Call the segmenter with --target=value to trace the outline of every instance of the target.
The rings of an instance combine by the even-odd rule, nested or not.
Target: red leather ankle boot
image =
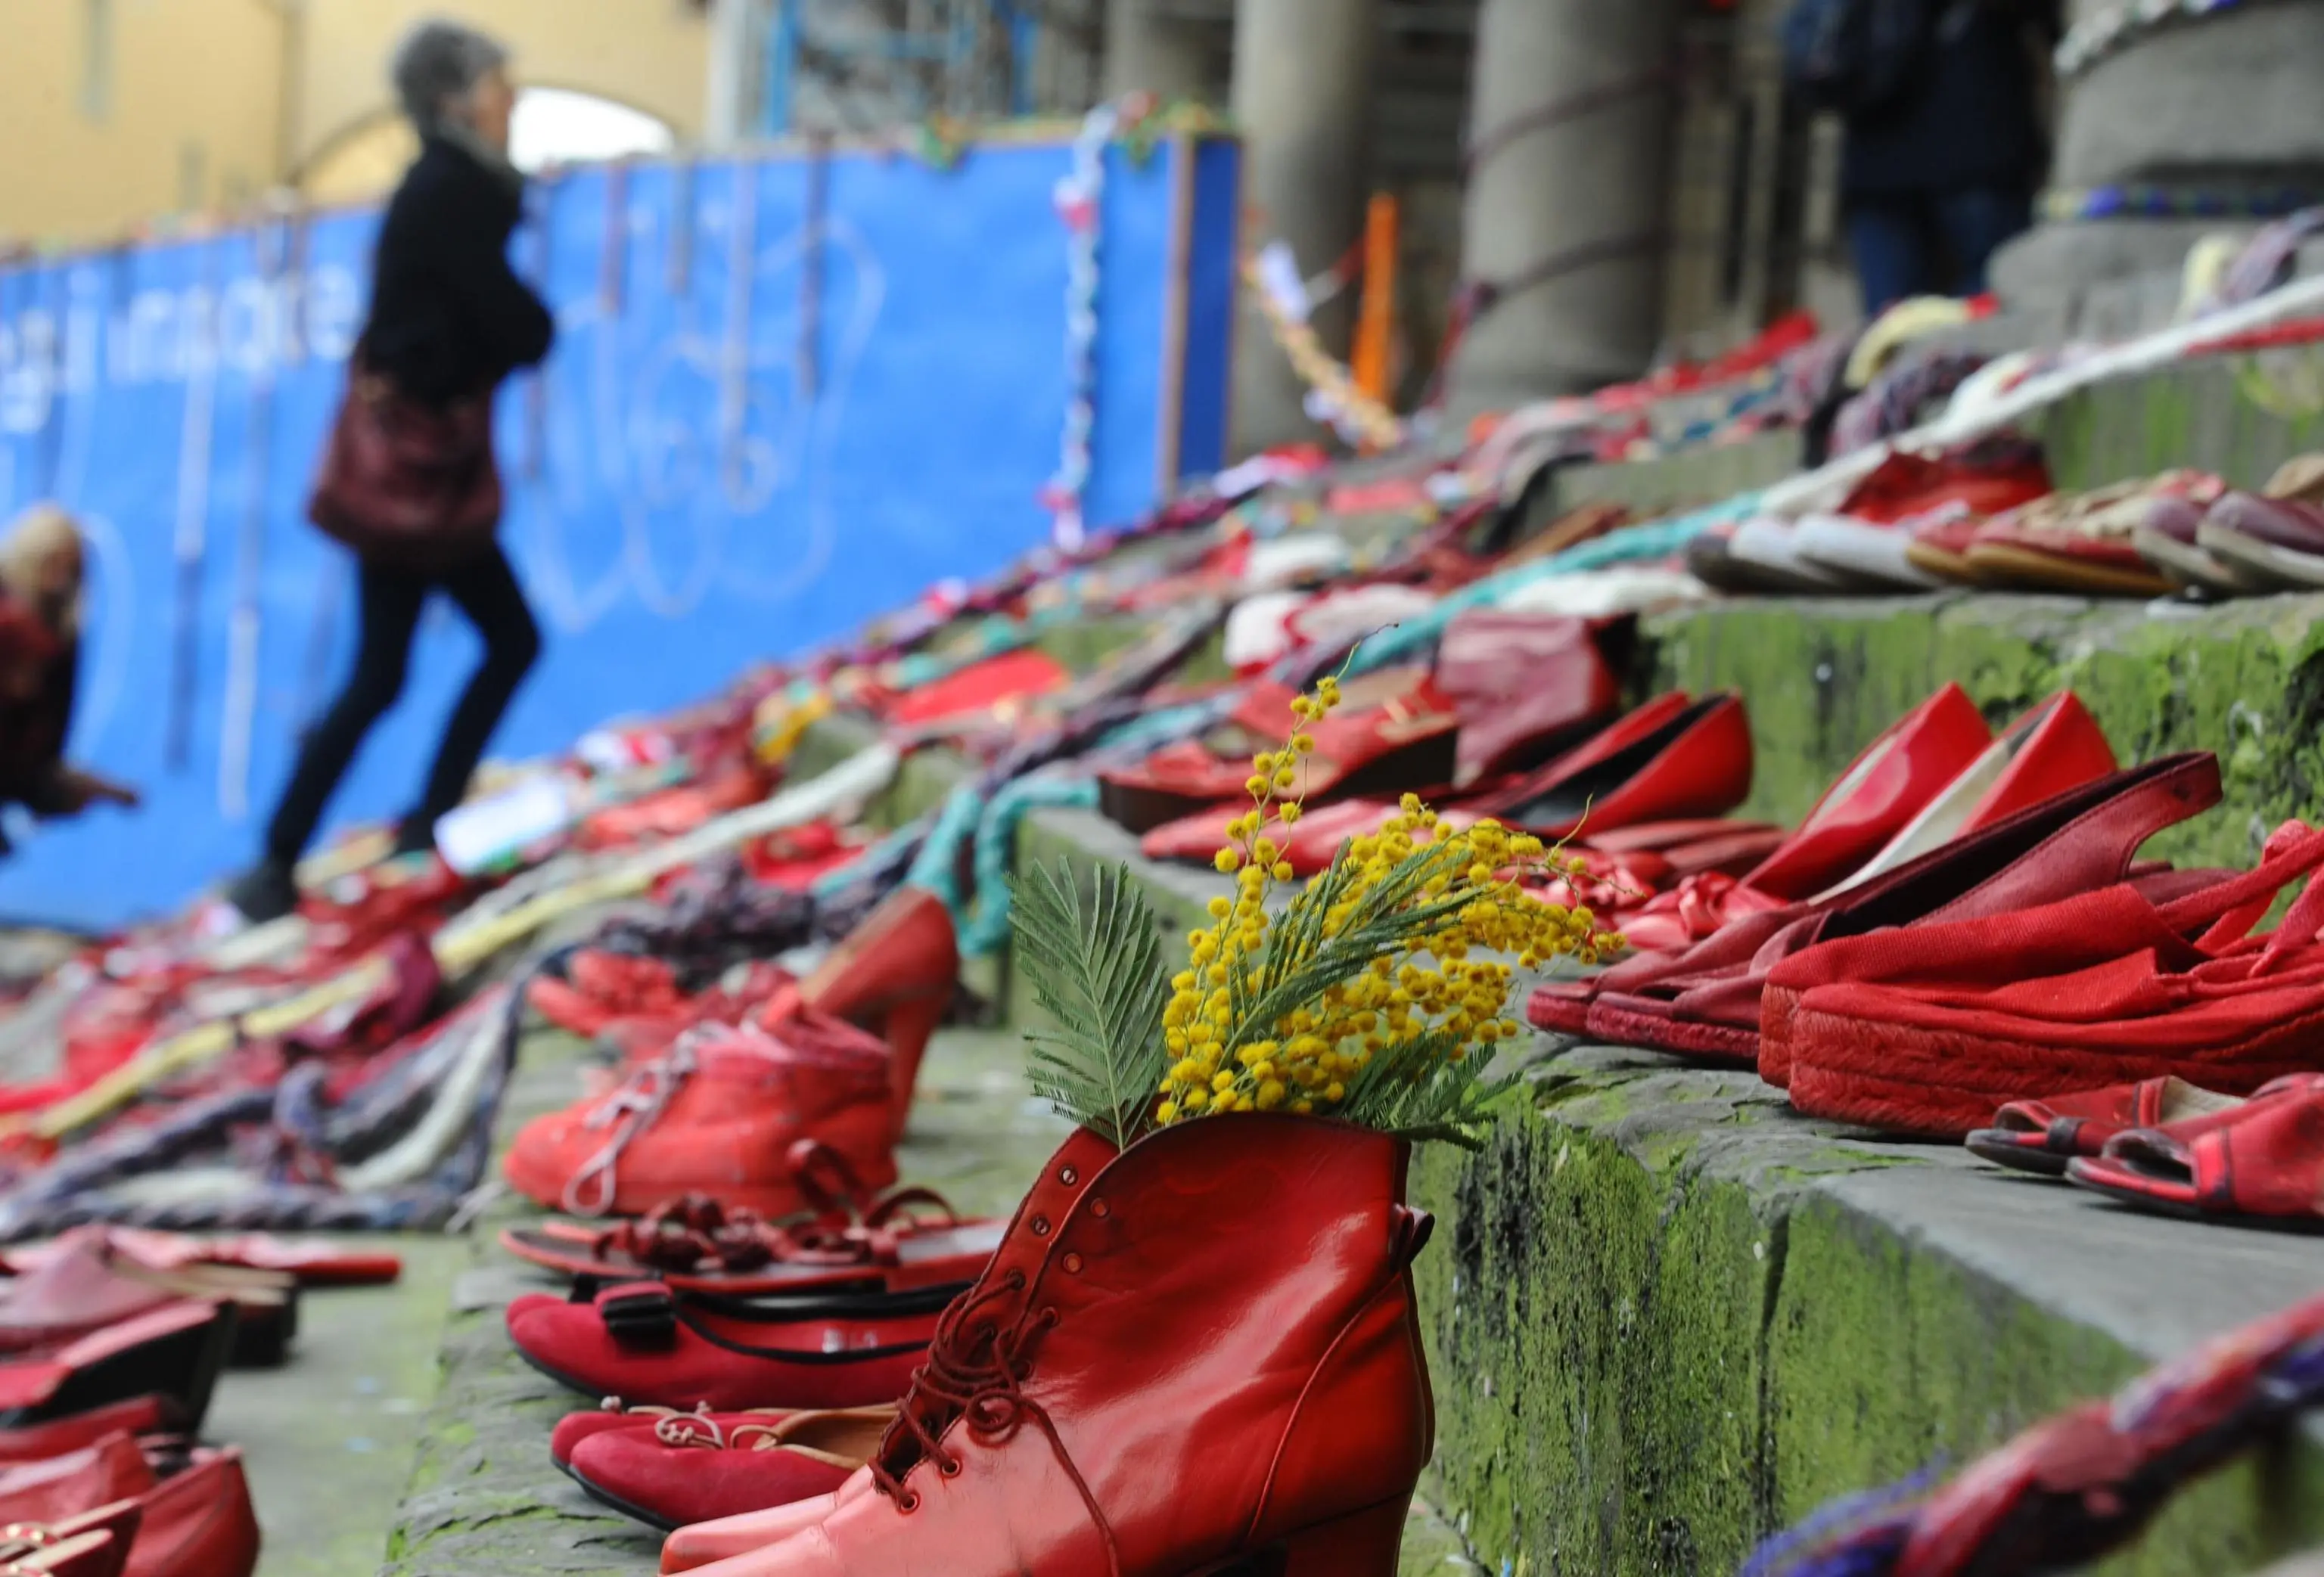
[[[771,1546],[701,1569],[715,1577],[861,1577],[871,1572],[941,1571],[956,1577],[1194,1577],[1252,1558],[1283,1577],[1394,1577],[1406,1509],[1432,1443],[1433,1414],[1407,1266],[1426,1238],[1427,1219],[1401,1206],[1408,1147],[1375,1131],[1311,1118],[1251,1113],[1167,1129],[1117,1155],[1084,1132],[1051,1160],[980,1284],[954,1305],[865,1480],[850,1480],[821,1521]]]
[[[926,890],[906,885],[881,903],[794,991],[778,991],[758,1019],[770,1028],[798,1011],[801,1004],[865,1028],[887,1043],[890,1053],[895,1136],[901,1135],[926,1045],[950,1002],[960,964],[954,927],[943,900]]]

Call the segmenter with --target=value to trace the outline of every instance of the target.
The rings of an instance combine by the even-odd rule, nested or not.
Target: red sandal
[[[2157,1127],[2184,1119],[2213,1116],[2240,1109],[2243,1099],[2201,1089],[2175,1077],[2167,1076],[2041,1100],[2013,1101],[1999,1108],[1990,1126],[1969,1133],[1964,1143],[1972,1153],[2011,1169],[2051,1176],[2062,1176],[2071,1157],[2098,1155],[2107,1141],[2126,1130]]]
[[[2193,1219],[2228,1220],[2310,1231],[2324,1231],[2324,1074],[2310,1074],[2274,1082],[2236,1109],[2189,1122],[2127,1130],[2108,1140],[2098,1157],[2077,1157],[2065,1167],[2069,1181],[2144,1209]]]

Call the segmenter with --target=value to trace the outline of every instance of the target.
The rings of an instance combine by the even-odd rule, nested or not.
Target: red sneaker
[[[804,1409],[867,1406],[900,1396],[922,1358],[949,1297],[949,1289],[892,1297],[766,1303],[678,1294],[657,1282],[607,1288],[588,1304],[534,1294],[513,1301],[505,1316],[512,1339],[527,1361],[551,1378],[586,1395],[617,1396],[659,1406],[727,1412],[765,1407]]]
[[[578,1444],[567,1471],[592,1497],[665,1531],[687,1524],[783,1506],[833,1492],[872,1456],[898,1413],[891,1404],[866,1408],[803,1412],[726,1424],[715,1416],[686,1416],[665,1419],[650,1427],[599,1434]]]
[[[520,1132],[503,1164],[508,1181],[528,1197],[574,1214],[641,1213],[672,1197],[700,1192],[771,1218],[790,1214],[807,1204],[788,1158],[798,1141],[812,1139],[837,1152],[867,1186],[881,1188],[895,1182],[890,1057],[885,1047],[862,1031],[820,1012],[802,1009],[773,1033],[753,1027],[702,1026],[679,1039],[663,1058],[637,1068],[615,1093],[533,1120]]]

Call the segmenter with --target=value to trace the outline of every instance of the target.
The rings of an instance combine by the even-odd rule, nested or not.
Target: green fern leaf
[[[1161,1024],[1168,992],[1157,918],[1125,867],[1099,868],[1086,893],[1074,882],[1071,867],[1061,862],[1053,871],[1037,868],[1014,887],[1014,939],[1038,1001],[1055,1027],[1029,1032],[1029,1077],[1034,1092],[1061,1113],[1125,1147],[1144,1131],[1167,1063]]]

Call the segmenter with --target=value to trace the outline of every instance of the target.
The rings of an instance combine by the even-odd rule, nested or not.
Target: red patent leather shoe
[[[1789,1011],[1798,991],[1826,978],[1846,978],[1858,947],[1886,947],[1868,936],[1929,920],[2007,912],[2125,880],[2145,839],[2217,804],[2221,795],[2217,761],[2209,753],[2188,753],[2159,760],[2072,790],[1834,896],[1737,919],[1684,952],[1625,960],[1589,981],[1546,982],[1528,1001],[1527,1015],[1537,1028],[1757,1067],[1762,1077],[1780,1086],[1787,1080]]]
[[[1076,1133],[1044,1169],[984,1279],[954,1305],[877,1458],[785,1542],[701,1569],[722,1577],[818,1577],[926,1570],[961,1577],[1102,1577],[1262,1569],[1288,1577],[1394,1577],[1406,1509],[1432,1443],[1433,1413],[1407,1266],[1427,1238],[1427,1220],[1400,1204],[1408,1148],[1389,1136],[1326,1120],[1251,1113],[1164,1129],[1119,1154],[1092,1133]]]
[[[765,1216],[785,1216],[807,1206],[789,1157],[800,1140],[814,1140],[842,1156],[853,1174],[875,1189],[894,1183],[892,1059],[883,1045],[862,1030],[825,1014],[802,1009],[771,1032],[753,1027],[701,1026],[678,1040],[664,1057],[637,1068],[615,1093],[535,1120],[520,1131],[503,1164],[509,1183],[530,1198],[576,1215],[638,1214],[678,1195],[700,1192]]]
[[[1990,1126],[1969,1133],[1964,1145],[1974,1154],[2014,1170],[2051,1176],[2063,1176],[2068,1161],[2077,1156],[2096,1156],[2115,1134],[2135,1128],[2153,1128],[2186,1119],[2231,1112],[2246,1104],[2242,1099],[2205,1090],[2169,1076],[2054,1097],[2007,1102],[1998,1110]]]
[[[502,1245],[518,1257],[559,1273],[606,1281],[659,1278],[680,1289],[740,1295],[763,1295],[841,1288],[892,1293],[973,1282],[1000,1240],[1004,1222],[959,1219],[932,1190],[899,1189],[869,1201],[819,1199],[813,1218],[775,1222],[696,1194],[666,1202],[636,1220],[604,1229],[556,1221],[502,1232]],[[794,1173],[814,1199],[815,1157],[794,1155]]]
[[[1807,899],[1855,874],[1974,763],[1991,742],[1991,732],[1965,690],[1950,683],[1877,737],[1830,787],[1794,835],[1738,881],[1700,881],[1664,892],[1618,922],[1632,947],[1647,952],[1670,952],[1704,939],[1732,916]]]
[[[2308,1074],[2274,1083],[2236,1109],[2197,1121],[2127,1130],[2108,1139],[2099,1156],[2075,1157],[2065,1167],[2069,1181],[2146,1210],[2193,1219],[2218,1219],[2312,1231],[2324,1226],[2324,1075]]]
[[[2252,935],[2281,890],[2324,868],[2324,835],[2293,825],[2279,831],[2259,867],[2163,902],[2127,882],[2034,908],[1900,933],[1879,979],[1817,985],[1792,1010],[1790,1096],[1802,1112],[1909,1133],[1960,1139],[2002,1102],[2116,1082],[2172,1075],[2233,1095],[2314,1066],[2312,1026],[2324,1013],[2324,881],[2310,881],[2273,933]]]
[[[189,1465],[142,1498],[140,1524],[124,1577],[253,1577],[260,1554],[261,1535],[238,1448],[197,1449]]]
[[[643,1431],[650,1434],[656,1425],[670,1418],[706,1421],[723,1430],[747,1425],[774,1423],[793,1416],[795,1409],[764,1408],[721,1412],[624,1404],[618,1398],[608,1398],[595,1410],[570,1413],[552,1428],[549,1457],[561,1471],[568,1466],[574,1451],[584,1442],[606,1434]]]
[[[1641,824],[1722,816],[1748,795],[1753,752],[1742,702],[1727,694],[1697,700],[1671,692],[1648,702],[1548,765],[1435,806],[1443,818],[1456,827],[1486,816],[1553,841],[1580,833],[1586,840]],[[1296,873],[1308,876],[1327,868],[1343,842],[1375,831],[1398,812],[1393,802],[1366,799],[1304,816],[1295,826],[1268,830]],[[1222,845],[1222,818],[1209,827],[1204,855]],[[1159,858],[1150,839],[1145,852]]]
[[[757,1016],[760,1026],[773,1030],[804,1007],[862,1028],[885,1043],[890,1056],[891,1139],[902,1135],[927,1043],[950,1006],[959,971],[958,940],[949,910],[936,893],[908,884],[889,896],[791,992],[779,990]]]
[[[43,1423],[0,1431],[0,1466],[38,1462],[91,1446],[114,1434],[183,1434],[186,1422],[180,1409],[167,1398],[149,1395]]]
[[[505,1316],[512,1339],[529,1364],[586,1395],[617,1396],[662,1406],[736,1412],[762,1407],[794,1409],[842,1408],[879,1405],[900,1395],[935,1332],[947,1296],[944,1291],[896,1296],[763,1303],[675,1293],[657,1282],[610,1287],[584,1304],[536,1294],[512,1301]]]
[[[1449,783],[1456,771],[1459,715],[1456,704],[1423,669],[1395,669],[1367,674],[1344,684],[1342,706],[1319,721],[1299,726],[1315,741],[1315,749],[1303,760],[1301,794],[1319,804],[1347,798],[1396,794]],[[1254,685],[1232,715],[1234,734],[1218,746],[1194,742],[1165,748],[1135,767],[1102,773],[1099,808],[1120,825],[1141,835],[1190,818],[1208,819],[1222,805],[1248,807],[1251,755],[1280,749],[1296,723],[1289,708],[1296,693],[1284,685]]]
[[[668,1418],[644,1429],[602,1433],[578,1444],[568,1471],[592,1497],[660,1529],[786,1505],[830,1493],[872,1458],[898,1411],[890,1405],[867,1408],[809,1412],[732,1423],[698,1416]]]

